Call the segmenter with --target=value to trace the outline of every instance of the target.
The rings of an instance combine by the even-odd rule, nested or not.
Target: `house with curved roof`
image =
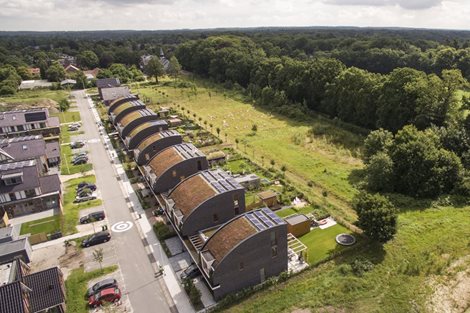
[[[166,213],[181,236],[191,236],[201,230],[219,225],[228,221],[238,215],[245,212],[245,189],[233,179],[229,174],[222,170],[217,169],[215,170],[208,170],[199,172],[187,178],[174,187],[166,196],[162,195]]]
[[[121,97],[116,99],[111,102],[108,108],[108,115],[112,113],[112,111],[120,105],[126,102],[135,100],[139,100],[139,97],[135,95],[131,94],[128,95],[123,97]]]
[[[131,112],[127,114],[115,125],[117,130],[120,134],[121,138],[126,138],[133,129],[146,122],[154,121],[157,122],[157,121],[163,126],[168,124],[164,121],[159,119],[157,115],[151,110],[146,108]]]
[[[177,145],[182,143],[182,137],[177,131],[173,130],[163,130],[165,131],[156,132],[145,138],[134,150],[134,157],[138,165],[145,165],[159,153],[163,150],[169,147]]]
[[[288,269],[287,223],[267,208],[262,208],[237,216],[217,229],[205,242],[199,252],[199,266],[216,299],[218,299],[231,292],[235,292],[264,282],[267,278],[278,275]]]
[[[156,133],[161,131],[168,130],[168,124],[162,120],[155,121],[151,121],[143,123],[135,128],[124,138],[124,142],[129,151],[137,148],[137,146],[148,137]]]
[[[176,186],[180,182],[184,180],[185,178],[208,168],[208,163],[205,155],[193,145],[188,143],[183,143],[166,148],[152,158],[147,165],[143,167],[144,176],[150,184],[155,193],[160,193],[165,192]]]
[[[112,109],[109,115],[110,121],[115,124],[117,123],[125,116],[129,113],[135,111],[146,108],[145,107],[145,105],[142,101],[138,100],[130,100],[132,101],[127,101],[118,106],[115,106],[113,110]]]

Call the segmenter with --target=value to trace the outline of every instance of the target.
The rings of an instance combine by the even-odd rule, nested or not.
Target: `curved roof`
[[[123,127],[127,126],[129,124],[133,121],[139,118],[146,116],[154,115],[157,116],[153,112],[147,109],[141,109],[139,110],[130,112],[123,117],[119,123]]]
[[[194,145],[186,143],[170,146],[154,156],[149,162],[149,166],[157,177],[161,176],[165,171],[177,164],[185,160],[204,156]]]
[[[109,106],[108,110],[108,114],[113,110],[115,105],[119,105],[122,103],[123,103],[134,100],[138,100],[139,98],[135,95],[129,94],[129,95],[122,97],[120,97],[112,101]]]
[[[286,222],[277,216],[274,212],[267,208],[263,208],[248,212],[236,217],[219,228],[206,242],[202,249],[204,251],[208,251],[214,258],[218,262],[219,262],[240,243],[250,237],[259,232],[265,231],[277,226],[286,224]]]
[[[201,171],[196,174],[185,179],[172,190],[168,196],[170,198],[175,202],[175,209],[179,209],[182,213],[185,216],[189,215],[193,210],[195,208],[207,200],[218,194],[238,189],[244,189],[241,185],[236,182],[233,178],[224,171],[219,169],[211,170]]]
[[[180,136],[180,135],[177,131],[171,130],[165,130],[167,131],[163,131],[155,133],[147,137],[138,145],[136,149],[140,151],[142,151],[147,147],[160,139],[172,136]],[[134,134],[134,129],[131,133],[131,136],[133,132]]]
[[[124,102],[111,111],[116,116],[118,115],[125,110],[132,107],[145,107],[145,104],[139,100],[130,100],[132,101],[128,101]]]
[[[223,226],[209,238],[205,245],[205,247],[212,255],[217,262],[219,262],[232,250],[240,243],[249,237],[257,233],[257,231],[253,225],[243,216],[241,216],[235,219],[234,219]]]

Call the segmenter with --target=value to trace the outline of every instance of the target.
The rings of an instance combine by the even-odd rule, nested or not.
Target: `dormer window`
[[[7,186],[21,184],[23,181],[23,173],[11,173],[9,174],[5,174],[0,177]]]
[[[23,150],[27,150],[28,148],[28,146],[27,145],[23,145],[22,148]]]

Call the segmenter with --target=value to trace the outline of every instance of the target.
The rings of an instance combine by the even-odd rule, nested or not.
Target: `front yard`
[[[28,222],[22,224],[20,233],[21,235],[28,234],[34,235],[35,234],[42,233],[49,234],[61,230],[61,215],[56,215]]]

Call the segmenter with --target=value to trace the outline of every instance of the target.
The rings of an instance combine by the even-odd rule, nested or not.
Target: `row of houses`
[[[45,210],[61,208],[61,186],[57,168],[60,163],[60,146],[56,138],[60,131],[59,122],[56,117],[50,117],[47,108],[12,111],[0,113],[0,217],[5,215],[9,218],[40,212]]]
[[[261,283],[269,277],[277,275],[288,269],[287,224],[267,207],[247,212],[245,204],[245,189],[230,175],[221,169],[210,169],[206,156],[191,143],[184,143],[181,136],[177,131],[169,129],[168,123],[157,114],[149,109],[135,96],[131,95],[114,100],[109,106],[108,114],[128,152],[133,155],[138,165],[164,212],[169,223],[173,226],[194,262],[200,269],[205,281],[216,299],[250,286]]]

